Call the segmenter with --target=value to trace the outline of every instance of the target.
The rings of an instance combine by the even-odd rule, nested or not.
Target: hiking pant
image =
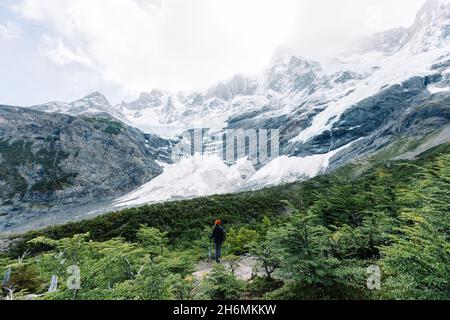
[[[222,242],[219,243],[217,242],[214,243],[215,251],[215,260],[218,264],[220,261],[220,260],[222,253]]]

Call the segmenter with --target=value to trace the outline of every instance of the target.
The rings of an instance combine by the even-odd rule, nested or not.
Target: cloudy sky
[[[304,56],[311,58],[340,47],[359,36],[401,26],[408,26],[413,22],[416,12],[426,0],[197,0],[0,0],[0,104],[28,105],[46,102],[52,100],[69,101],[74,100],[94,91],[101,91],[114,103],[135,98],[139,92],[159,88],[172,91],[204,88],[215,82],[228,78],[237,73],[258,74],[263,72],[277,47],[288,43]]]

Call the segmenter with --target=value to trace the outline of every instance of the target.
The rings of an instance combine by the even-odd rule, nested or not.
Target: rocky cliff
[[[161,173],[162,169],[158,162],[169,161],[169,142],[153,135],[147,135],[134,128],[130,127],[106,114],[76,117],[54,113],[47,113],[16,107],[0,106],[0,230],[7,228],[19,220],[42,214],[49,215],[54,211],[95,204],[124,194],[145,183]]]

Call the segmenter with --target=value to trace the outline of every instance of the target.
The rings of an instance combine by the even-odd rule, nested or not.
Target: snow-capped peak
[[[270,66],[266,71],[264,88],[267,90],[271,90],[278,93],[282,93],[288,91],[293,91],[298,92],[303,90],[310,86],[315,80],[318,74],[322,69],[320,63],[295,55],[287,54],[287,51],[283,50],[275,55]]]
[[[111,105],[105,96],[98,92],[93,93],[88,95],[79,100],[75,101],[70,104],[71,109],[79,109],[80,113],[85,112],[107,112],[111,109]]]
[[[257,80],[250,77],[245,76],[241,75],[236,75],[228,81],[224,82],[220,82],[216,85],[212,87],[207,91],[206,95],[206,99],[218,98],[224,101],[230,101],[237,96],[251,95],[255,93],[257,89],[259,84]]]
[[[427,74],[432,66],[442,54],[433,49],[443,51],[450,46],[450,0],[428,0],[419,12],[413,25],[408,28],[400,28],[375,35],[365,40],[363,53],[359,50],[343,55],[337,55],[330,61],[321,58],[320,63],[302,57],[293,47],[286,45],[280,46],[276,51],[265,73],[258,77],[251,77],[238,75],[228,80],[218,83],[203,91],[171,93],[167,91],[158,90],[142,93],[137,100],[112,107],[101,93],[94,93],[70,104],[55,102],[35,107],[41,111],[60,112],[76,115],[95,112],[106,112],[135,126],[143,131],[160,135],[167,138],[172,138],[192,128],[224,128],[239,125],[249,128],[278,124],[283,119],[297,117],[299,121],[299,126],[290,131],[288,139],[292,142],[305,141],[329,129],[330,125],[346,110],[362,100],[378,92],[381,88],[407,80],[411,76]]]
[[[450,0],[428,0],[417,13],[416,18],[412,26],[408,28],[402,27],[373,35],[365,38],[361,41],[360,46],[363,51],[379,51],[391,55],[397,53],[401,50],[405,49],[411,54],[418,54],[450,46]]]
[[[46,112],[71,114],[69,115],[77,116],[83,114],[108,113],[122,120],[124,120],[123,116],[113,107],[104,95],[98,92],[94,92],[80,99],[70,103],[64,102],[51,102],[44,104],[31,107],[33,109]]]
[[[118,107],[121,109],[126,109],[138,111],[144,109],[157,107],[163,105],[167,99],[167,93],[163,91],[154,89],[150,92],[145,92],[141,93],[138,99],[134,101],[128,103],[124,102]]]
[[[288,63],[293,56],[298,56],[298,54],[294,49],[292,46],[285,44],[278,47],[277,47],[274,53],[270,62],[268,72],[275,66],[280,65],[284,65]]]
[[[411,38],[410,43],[410,51],[415,54],[428,51],[434,49],[441,48],[450,45],[450,0],[428,0],[419,11],[416,17],[416,19],[413,25],[410,29]]]

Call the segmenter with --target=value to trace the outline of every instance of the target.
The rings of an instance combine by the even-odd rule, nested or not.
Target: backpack
[[[226,237],[226,233],[222,226],[215,226],[213,231],[212,233],[212,237],[215,243],[221,243],[225,241]]]

